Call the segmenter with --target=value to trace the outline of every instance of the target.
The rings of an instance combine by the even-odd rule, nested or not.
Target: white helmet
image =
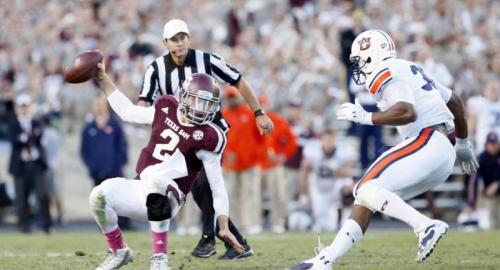
[[[358,35],[353,42],[351,48],[350,60],[352,64],[353,72],[353,79],[357,84],[362,85],[365,83],[366,75],[371,74],[380,63],[386,59],[396,57],[396,52],[394,42],[388,34],[381,30],[376,29],[365,31]]]

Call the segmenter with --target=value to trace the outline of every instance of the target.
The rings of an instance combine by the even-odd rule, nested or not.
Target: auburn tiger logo
[[[367,38],[362,38],[358,43],[360,46],[360,50],[364,50],[368,49],[371,45],[370,39],[372,38],[368,37],[365,37]]]

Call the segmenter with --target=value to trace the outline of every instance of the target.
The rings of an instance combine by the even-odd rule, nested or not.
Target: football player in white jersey
[[[446,180],[451,173],[456,157],[460,160],[464,172],[469,173],[474,172],[478,166],[468,135],[462,100],[450,90],[427,76],[419,66],[414,63],[397,58],[394,43],[387,33],[380,30],[368,30],[358,35],[352,44],[350,57],[353,65],[353,76],[356,83],[365,85],[368,91],[373,94],[381,111],[372,113],[366,112],[358,102],[342,104],[337,113],[337,119],[351,121],[366,125],[385,125],[396,126],[402,138],[402,142],[383,153],[369,168],[355,187],[353,193],[355,200],[353,209],[349,218],[343,225],[331,245],[324,247],[315,257],[288,268],[294,270],[327,270],[356,243],[361,240],[369,224],[372,214],[377,211],[402,221],[411,226],[419,239],[416,262],[422,262],[431,254],[440,238],[446,234],[448,226],[445,222],[428,218],[409,205],[405,201],[433,188]],[[447,135],[455,127],[456,143],[454,148]]]
[[[354,151],[349,144],[340,142],[336,137],[335,131],[328,129],[324,129],[321,134],[320,139],[309,142],[304,148],[300,174],[302,186],[307,186],[309,190],[309,194],[314,221],[313,230],[317,232],[333,232],[337,230],[341,219],[344,221],[350,212],[350,208],[344,208],[342,199],[344,194],[349,195],[354,185],[352,177],[352,165],[355,160],[355,155]]]

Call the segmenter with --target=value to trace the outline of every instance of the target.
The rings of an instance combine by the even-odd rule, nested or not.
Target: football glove
[[[337,113],[337,119],[340,120],[345,120],[354,122],[366,125],[373,125],[372,120],[372,113],[365,111],[359,102],[357,98],[354,103],[356,104],[349,103],[345,103],[341,105]]]
[[[477,161],[473,151],[472,145],[467,137],[464,139],[456,138],[456,142],[455,147],[456,154],[461,166],[464,173],[469,175],[475,172],[479,167],[478,161]]]

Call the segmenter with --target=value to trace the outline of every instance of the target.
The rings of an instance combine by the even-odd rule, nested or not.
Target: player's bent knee
[[[153,221],[161,221],[172,218],[172,208],[166,196],[156,193],[149,193],[146,199],[146,204],[147,210],[148,220]]]
[[[94,187],[90,193],[89,196],[89,205],[95,208],[104,208],[106,204],[105,197],[104,193],[103,188],[101,185],[97,185],[99,186]]]
[[[369,182],[359,187],[355,195],[355,199],[357,203],[362,206],[366,207],[370,209],[379,209],[381,205],[385,204],[384,203],[384,199],[381,195],[380,197],[381,192],[381,188],[373,182]]]
[[[113,184],[117,182],[117,181],[121,181],[124,179],[120,177],[116,178],[111,178],[104,181],[99,185],[93,188],[90,194],[89,195],[89,203],[92,207],[97,208],[104,208],[106,205],[106,192],[113,189]]]

